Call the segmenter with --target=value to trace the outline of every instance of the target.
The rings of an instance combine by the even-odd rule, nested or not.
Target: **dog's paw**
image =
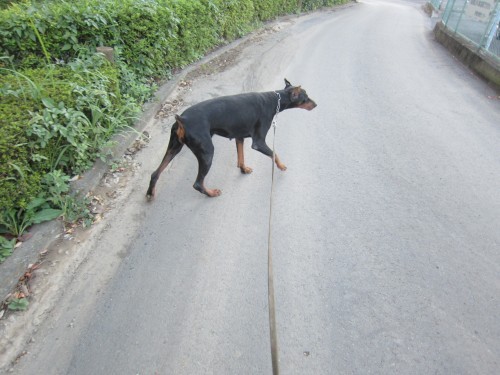
[[[251,174],[253,171],[253,169],[249,167],[243,166],[245,167],[240,167],[241,173],[244,174]]]
[[[210,197],[217,197],[221,195],[222,193],[222,191],[218,189],[206,189],[206,194]]]
[[[150,192],[148,191],[146,195],[146,199],[149,203],[150,202],[154,199],[154,192]]]

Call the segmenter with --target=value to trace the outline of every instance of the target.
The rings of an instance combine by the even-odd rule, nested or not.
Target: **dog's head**
[[[300,87],[302,86],[293,86],[285,77],[285,92],[289,95],[289,99],[292,104],[287,108],[300,108],[305,109],[309,111],[313,109],[318,105],[310,98],[309,98],[305,90]]]

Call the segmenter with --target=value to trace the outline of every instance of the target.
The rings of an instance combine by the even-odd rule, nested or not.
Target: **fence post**
[[[443,24],[447,25],[448,21],[454,7],[455,1],[457,0],[449,0],[446,5],[446,6],[442,19]]]
[[[465,12],[465,8],[467,7],[468,1],[464,1],[463,7],[462,8],[460,12],[460,15],[457,21],[454,32],[456,33],[459,25],[463,16],[463,15]]]
[[[495,6],[495,10],[493,11],[491,16],[490,21],[486,29],[486,31],[481,40],[480,45],[480,49],[482,46],[486,50],[488,50],[490,46],[496,31],[499,26],[500,28],[500,3],[496,2]],[[484,41],[484,46],[482,45]]]

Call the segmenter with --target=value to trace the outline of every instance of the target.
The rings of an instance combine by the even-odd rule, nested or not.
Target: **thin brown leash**
[[[274,188],[275,162],[276,162],[275,149],[276,125],[276,118],[280,109],[280,93],[275,92],[278,98],[275,117],[272,122],[273,130],[272,161],[271,191],[270,196],[269,223],[268,230],[268,295],[269,317],[271,351],[273,375],[279,375],[278,338],[277,340],[276,318],[275,307],[274,284],[272,261],[272,238],[271,234],[272,230],[273,196]]]

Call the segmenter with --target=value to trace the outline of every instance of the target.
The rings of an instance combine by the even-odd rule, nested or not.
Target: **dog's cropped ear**
[[[285,78],[284,80],[285,82],[285,86],[286,84],[285,89],[286,89],[292,86],[290,82]]]
[[[290,98],[292,102],[294,102],[298,101],[300,95],[302,91],[301,88],[301,86],[297,86],[292,89],[290,93]]]

